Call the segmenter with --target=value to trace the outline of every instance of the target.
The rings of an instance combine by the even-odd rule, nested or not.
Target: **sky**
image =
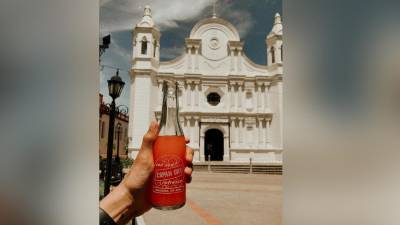
[[[117,105],[125,105],[129,106],[130,78],[128,72],[131,68],[132,48],[132,31],[134,27],[142,18],[144,6],[148,4],[152,10],[152,15],[156,25],[161,31],[160,49],[161,57],[161,61],[165,61],[173,59],[184,53],[184,39],[188,37],[193,26],[201,19],[211,17],[213,10],[213,6],[214,0],[124,0],[100,0],[100,38],[111,33],[111,45],[101,57],[100,86],[100,91],[104,96],[105,102],[110,102],[111,98],[108,96],[107,81],[115,74],[116,68],[120,68],[120,75],[126,84],[120,97],[116,101]],[[266,53],[265,38],[272,28],[275,13],[280,13],[284,24],[284,15],[282,15],[282,0],[218,0],[216,10],[217,16],[230,22],[236,27],[244,44],[244,49],[245,53],[250,59],[259,64],[266,64]]]

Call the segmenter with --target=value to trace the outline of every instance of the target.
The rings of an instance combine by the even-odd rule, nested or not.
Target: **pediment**
[[[254,76],[261,76],[265,75],[267,76],[270,74],[267,66],[261,65],[256,64],[244,55],[237,57],[234,59],[230,56],[225,57],[220,60],[211,60],[206,57],[199,55],[197,59],[198,63],[197,67],[195,61],[196,61],[195,57],[190,58],[186,53],[181,56],[171,61],[165,62],[160,62],[159,73],[180,74],[197,74],[205,76],[226,76],[231,75]]]

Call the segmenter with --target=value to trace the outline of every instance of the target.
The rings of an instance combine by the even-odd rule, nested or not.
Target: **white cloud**
[[[119,42],[118,39],[116,39],[112,37],[111,39],[111,43],[110,50],[114,52],[117,55],[125,59],[128,59],[128,62],[131,57],[131,53],[130,49],[123,48]]]
[[[231,4],[224,4],[224,7],[219,7],[219,12],[220,10],[221,17],[232,23],[236,28],[240,34],[241,38],[243,38],[250,30],[254,24],[254,20],[251,13],[245,10],[232,7],[235,5]]]
[[[101,0],[100,5],[100,30],[102,35],[117,31],[121,31],[132,30],[137,23],[139,22],[143,15],[143,9],[145,5],[150,5],[152,10],[154,20],[157,26],[162,30],[179,27],[177,22],[182,22],[198,18],[202,16],[201,14],[205,9],[213,4],[214,0],[198,0],[194,1],[190,0],[110,0]],[[217,14],[235,25],[242,37],[245,36],[255,23],[251,13],[243,9],[234,7],[235,4],[230,1],[220,1],[217,7]],[[209,14],[211,15],[211,10]]]
[[[184,52],[184,46],[178,46],[180,47],[175,46],[173,47],[165,48],[161,48],[161,53],[162,57],[169,59],[172,59],[177,57],[183,54]]]
[[[147,4],[151,6],[153,13],[153,18],[158,27],[162,30],[177,26],[177,22],[192,19],[198,17],[204,9],[212,4],[214,0],[198,0],[194,1],[182,0],[170,0],[166,1],[156,0],[101,0],[100,5],[100,29],[102,34],[106,34],[111,32],[118,31],[131,30],[139,22],[143,15],[143,7]]]

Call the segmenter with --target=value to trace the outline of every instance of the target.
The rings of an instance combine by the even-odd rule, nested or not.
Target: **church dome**
[[[240,41],[240,37],[238,32],[236,28],[229,22],[223,19],[217,17],[213,17],[211,18],[207,18],[199,21],[192,29],[190,33],[190,39],[202,39],[204,36],[204,34],[211,30],[214,30],[214,33],[218,31],[222,33],[227,37],[229,41]]]
[[[228,57],[228,43],[233,42],[240,42],[240,37],[238,32],[236,28],[230,23],[220,18],[214,16],[211,18],[207,18],[200,21],[195,25],[191,31],[189,38],[191,40],[200,40],[201,44],[200,52],[202,56],[209,60],[216,61],[222,60]]]

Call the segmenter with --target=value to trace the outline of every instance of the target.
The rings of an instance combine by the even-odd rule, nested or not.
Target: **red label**
[[[155,142],[153,148],[154,170],[152,175],[150,193],[150,200],[153,206],[178,206],[185,203],[186,195],[186,181],[184,171],[186,164],[186,144],[184,136],[159,136]]]
[[[169,155],[159,158],[155,163],[154,173],[153,180],[153,193],[169,194],[183,192],[185,189],[184,184],[185,186],[184,171],[184,165],[183,161],[179,158],[173,155]]]

